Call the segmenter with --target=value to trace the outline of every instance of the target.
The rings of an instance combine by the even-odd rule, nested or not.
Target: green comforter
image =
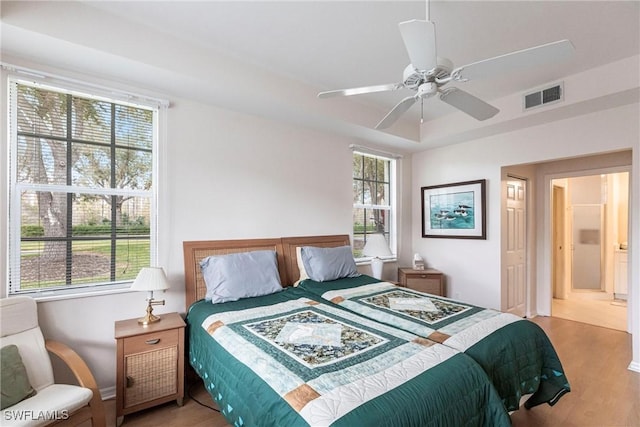
[[[300,283],[299,287],[351,311],[366,317],[441,343],[469,355],[480,364],[493,382],[507,409],[511,411],[519,408],[520,399],[524,395],[532,394],[524,405],[528,408],[543,403],[555,404],[561,396],[571,390],[559,359],[548,337],[538,325],[516,316],[446,298],[423,293],[384,282],[365,275],[353,278],[347,278],[323,283],[306,280]]]
[[[191,306],[187,318],[190,362],[230,424],[252,426],[425,426],[509,426],[510,419],[495,389],[480,366],[463,353],[404,331],[374,322],[328,303],[303,291],[291,288],[275,294],[216,305],[201,300]]]

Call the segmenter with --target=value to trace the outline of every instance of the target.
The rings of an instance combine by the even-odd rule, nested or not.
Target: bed
[[[190,363],[231,425],[291,426],[314,425],[350,426],[365,425],[411,426],[427,425],[440,426],[509,426],[510,419],[493,385],[482,368],[468,356],[450,347],[356,314],[303,289],[288,286],[293,273],[286,270],[291,261],[286,255],[283,239],[253,239],[238,241],[184,242],[187,315],[188,357]],[[223,255],[254,253],[275,252],[277,273],[284,289],[262,295],[214,304],[205,298],[208,293],[201,263],[206,263],[210,256],[217,260]],[[322,238],[320,243],[331,247],[329,240]]]
[[[423,293],[378,280],[366,275],[321,282],[313,281],[300,272],[300,246],[314,246],[313,239],[283,239],[283,249],[288,259],[289,280],[301,288],[362,316],[399,328],[417,335],[443,344],[469,355],[485,370],[509,411],[518,410],[522,396],[530,395],[524,404],[527,409],[542,403],[554,404],[571,389],[559,359],[548,337],[538,325],[514,315],[480,307],[451,299]],[[325,240],[319,243],[325,246],[338,246],[348,244],[349,236],[334,236],[330,241]]]

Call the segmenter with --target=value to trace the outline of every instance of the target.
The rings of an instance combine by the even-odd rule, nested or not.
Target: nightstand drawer
[[[159,348],[177,346],[179,341],[179,331],[176,329],[172,330],[162,331],[152,333],[142,334],[137,336],[125,338],[124,341],[124,353],[127,354],[137,353],[149,351],[154,351]]]
[[[407,278],[407,280],[412,280],[417,281],[432,278],[435,276],[440,276],[438,275],[434,275],[433,273],[429,274],[425,273],[420,273],[413,272],[409,273],[404,273]]]
[[[440,296],[445,296],[444,275],[439,271],[434,269],[416,270],[409,268],[398,268],[398,279],[400,286],[402,286],[422,292]]]
[[[441,278],[428,278],[425,274],[424,278],[422,277],[408,276],[406,282],[406,287],[417,290],[423,292],[437,295],[441,295]]]

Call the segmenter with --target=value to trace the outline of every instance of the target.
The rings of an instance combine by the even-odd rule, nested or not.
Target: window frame
[[[31,191],[42,191],[63,192],[71,194],[85,193],[95,195],[100,194],[114,196],[122,195],[149,198],[149,266],[157,265],[158,251],[158,200],[160,176],[161,123],[169,102],[118,91],[112,89],[77,81],[44,74],[37,78],[24,78],[17,73],[8,73],[6,80],[7,94],[6,98],[7,106],[6,114],[8,146],[6,163],[8,167],[7,180],[7,238],[6,246],[7,278],[5,291],[7,296],[28,295],[38,299],[53,299],[96,295],[126,291],[130,288],[133,278],[111,280],[113,276],[106,281],[64,284],[52,288],[43,287],[20,289],[22,240],[21,232],[22,220],[21,213],[22,207],[21,190],[27,188]],[[17,168],[18,162],[17,92],[18,85],[26,86],[64,94],[68,96],[109,103],[113,109],[117,106],[140,108],[150,111],[152,115],[151,174],[151,188],[147,190],[133,189],[102,188],[96,185],[87,187],[77,184],[27,184],[18,182]],[[109,149],[116,149],[118,144],[114,141],[109,143]],[[116,243],[118,232],[108,240]],[[72,242],[76,240],[73,236],[67,236]]]
[[[376,154],[367,150],[359,149],[353,146],[352,158],[357,155],[385,161],[389,163],[389,174],[388,179],[389,195],[389,200],[386,204],[364,203],[355,202],[355,197],[351,197],[354,201],[352,208],[352,217],[356,209],[364,209],[365,214],[369,210],[382,210],[389,212],[388,223],[389,230],[382,233],[388,236],[389,249],[393,255],[386,257],[380,257],[385,261],[393,261],[397,260],[397,203],[396,196],[397,174],[397,159],[388,155]],[[364,233],[356,233],[353,220],[352,222],[352,237],[354,258],[357,264],[370,264],[372,257],[356,256],[355,239],[355,235],[364,235],[366,240],[366,235],[375,233],[367,233],[365,228]],[[361,177],[356,178],[352,167],[352,192],[354,180],[365,181],[364,172],[363,168]],[[386,182],[375,179],[376,184],[380,183],[385,184]]]

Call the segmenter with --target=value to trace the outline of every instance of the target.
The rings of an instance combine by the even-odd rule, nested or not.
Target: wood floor
[[[627,369],[631,359],[631,336],[624,332],[553,317],[539,317],[534,319],[548,334],[559,355],[573,390],[561,398],[555,406],[541,405],[530,410],[522,409],[514,412],[511,417],[514,427],[606,427],[615,426],[640,427],[640,374]],[[124,427],[186,426],[228,427],[226,421],[220,414],[198,404],[191,398],[185,396],[185,404],[180,408],[174,402],[124,417]],[[192,389],[195,399],[212,406],[212,400],[199,384]],[[110,399],[107,403],[107,427],[115,427],[115,403]]]
[[[571,386],[572,391],[561,398],[555,406],[541,405],[529,410],[521,409],[512,414],[513,427],[533,426],[594,427],[624,426],[633,427],[640,426],[640,373],[627,370],[631,359],[631,335],[625,332],[552,317],[539,317],[534,319],[548,334],[561,360]]]

